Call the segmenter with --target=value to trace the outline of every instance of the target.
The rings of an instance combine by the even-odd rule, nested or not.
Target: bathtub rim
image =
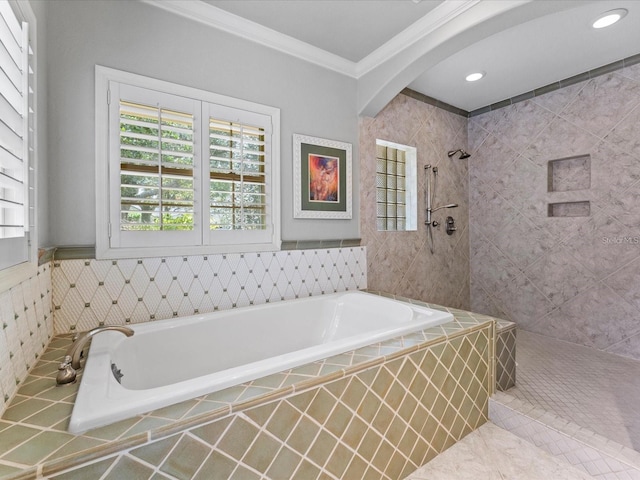
[[[105,382],[83,376],[78,393],[78,398],[83,393],[81,409],[76,410],[77,398],[72,412],[67,431],[73,434],[81,434],[93,429],[102,427],[156,410],[257,380],[280,372],[287,371],[322,360],[356,351],[363,348],[417,333],[449,323],[455,319],[452,313],[445,309],[436,309],[427,305],[401,301],[395,298],[359,291],[346,291],[302,299],[301,300],[336,298],[350,294],[376,297],[400,303],[414,311],[426,310],[438,313],[442,318],[426,328],[421,328],[411,325],[403,325],[390,329],[381,329],[358,335],[360,342],[351,346],[355,337],[349,337],[334,343],[329,353],[301,362],[295,360],[314,347],[272,357],[270,360],[294,357],[285,364],[276,362],[269,368],[254,373],[260,361],[225,370],[236,375],[223,382],[223,386],[211,392],[210,386],[202,387],[177,395],[172,391],[196,379],[191,379],[154,389],[144,390],[130,390],[123,387],[109,374]],[[126,336],[108,330],[92,340],[92,345],[83,371],[110,371],[110,350],[126,340]],[[166,401],[166,397],[174,397],[170,402],[140,412],[140,405],[149,396],[149,391],[156,392],[156,404]],[[167,319],[158,328],[167,330],[180,321],[197,322],[208,314],[181,319]],[[130,402],[124,407],[115,407],[113,403],[121,400],[124,394],[123,389],[128,393]],[[148,323],[133,326],[134,330],[152,330],[159,325]],[[85,411],[90,407],[94,407],[96,402],[100,402],[100,416],[93,416],[95,410]],[[107,414],[114,417],[106,423],[102,420]],[[217,312],[221,314],[235,312],[231,310]],[[199,378],[212,377],[217,374],[210,374]],[[279,302],[267,306],[276,308]],[[265,305],[257,305],[249,308],[261,308]],[[242,380],[238,381],[238,376],[243,376]],[[105,399],[111,402],[104,403]]]

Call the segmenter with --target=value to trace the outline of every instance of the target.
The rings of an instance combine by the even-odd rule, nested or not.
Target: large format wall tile
[[[640,125],[640,66],[634,65],[494,111],[470,118],[468,130],[472,156],[469,164],[470,224],[471,309],[504,317],[516,322],[519,328],[640,359],[640,307],[637,272],[640,259]],[[564,180],[562,191],[548,191],[549,165],[550,161],[588,155],[588,161],[562,164],[566,171],[556,173],[558,181]],[[549,216],[548,203],[588,202],[589,209],[573,210],[586,216]]]
[[[361,217],[362,244],[367,246],[368,288],[384,291],[422,300],[467,309],[470,301],[469,278],[469,239],[468,216],[469,202],[468,179],[468,160],[448,159],[447,151],[467,147],[467,119],[400,94],[375,118],[360,119]],[[376,225],[375,150],[376,138],[417,147],[418,201],[418,230],[410,232],[378,232]],[[443,224],[448,214],[455,218],[458,230],[451,236],[447,235],[442,226],[433,231],[434,253],[430,252],[425,223],[425,187],[424,168],[427,164],[439,167],[435,205],[457,203],[459,208],[435,212],[433,219]]]

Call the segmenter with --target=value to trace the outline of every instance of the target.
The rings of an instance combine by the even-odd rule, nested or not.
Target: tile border
[[[362,245],[361,238],[350,238],[346,239],[314,240],[282,240],[280,251],[299,250],[326,248],[338,248],[357,247]],[[64,246],[50,247],[46,249],[41,249],[50,259],[55,258],[55,260],[72,260],[85,259],[87,260],[96,259],[95,252],[95,245],[86,245],[82,246]],[[173,255],[177,257],[181,257],[186,255]]]
[[[493,111],[533,98],[549,93],[562,88],[631,66],[640,63],[640,53],[617,61],[544,86],[492,104],[471,111],[467,111],[451,105],[408,88],[403,89],[400,93],[427,104],[432,105],[447,111],[464,117],[471,118],[488,112]]]

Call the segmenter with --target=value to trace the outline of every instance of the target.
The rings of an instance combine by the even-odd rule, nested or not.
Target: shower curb
[[[540,448],[597,478],[610,480],[615,479],[623,480],[636,479],[640,480],[640,453],[606,438],[554,414],[512,396],[507,392],[497,392],[489,399],[489,418],[493,423]]]

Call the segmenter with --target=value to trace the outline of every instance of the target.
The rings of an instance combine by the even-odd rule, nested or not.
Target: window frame
[[[388,228],[385,222],[385,228],[382,229],[377,225],[377,231],[382,232],[392,232],[417,231],[417,149],[416,147],[380,139],[376,139],[376,152],[378,146],[389,148],[404,152],[405,156],[404,190],[405,194],[405,199],[404,203],[405,211],[405,227],[401,229],[395,228]],[[378,214],[378,205],[382,203],[387,206],[389,201],[379,202],[377,200],[378,195],[376,191],[376,225],[380,217]],[[379,175],[376,168],[376,177]],[[376,153],[376,163],[378,158]]]
[[[95,73],[96,151],[96,259],[130,258],[258,251],[275,251],[280,249],[280,109],[199,89],[96,65]],[[142,245],[131,245],[121,241],[119,216],[120,206],[120,169],[110,157],[110,152],[116,147],[114,140],[118,135],[110,135],[110,111],[119,109],[120,98],[109,88],[115,84],[124,84],[201,103],[198,122],[194,121],[197,131],[199,157],[194,162],[194,178],[194,187],[198,193],[196,210],[199,216],[198,232],[199,237],[196,243],[189,241],[182,245],[174,245],[170,237],[180,237],[170,231],[148,232],[134,232],[138,234],[152,233],[157,235],[142,236],[151,240]],[[206,118],[208,124],[210,107],[226,113],[225,120],[247,123],[247,118],[258,117],[270,122],[270,135],[265,138],[269,152],[266,176],[268,201],[266,220],[267,227],[257,235],[251,230],[226,232],[209,230],[209,162],[203,153],[208,146],[208,134],[200,128]],[[167,239],[156,245],[151,237]],[[225,233],[233,235],[219,235]],[[117,146],[119,152],[119,140]]]
[[[24,235],[0,239],[0,251],[4,253],[0,257],[0,291],[3,291],[35,275],[38,265],[37,242],[37,213],[35,207],[37,200],[36,178],[37,166],[37,101],[37,34],[35,14],[28,3],[9,0],[7,3],[18,21],[22,23],[21,29],[23,40],[27,42],[29,53],[27,77],[23,81],[24,88],[29,90],[27,105],[27,118],[25,122],[27,141],[23,148],[25,165],[24,192],[25,215],[24,224]]]

